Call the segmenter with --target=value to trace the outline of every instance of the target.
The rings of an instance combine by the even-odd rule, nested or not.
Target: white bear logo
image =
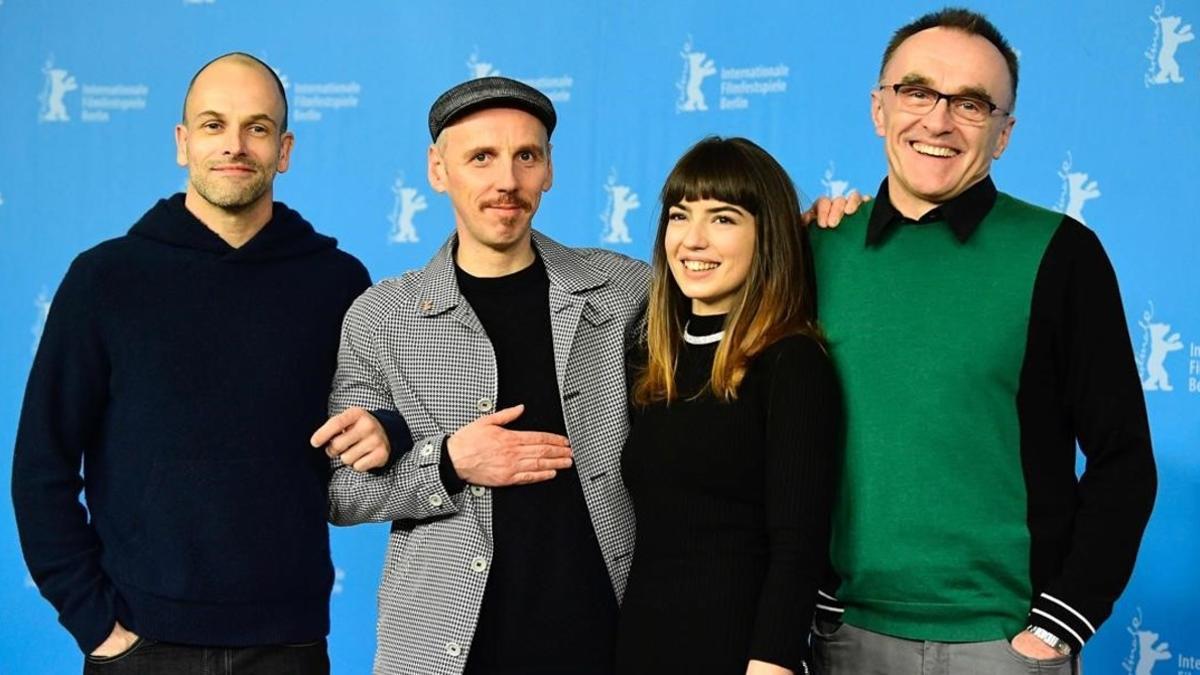
[[[1056,210],[1073,218],[1081,223],[1086,224],[1082,211],[1086,202],[1101,196],[1097,181],[1093,180],[1089,181],[1089,174],[1071,171],[1073,163],[1071,153],[1067,152],[1067,158],[1062,164],[1058,174],[1062,180],[1062,188]]]
[[[632,243],[626,218],[629,212],[641,206],[638,195],[628,186],[617,184],[617,175],[614,169],[610,174],[604,187],[608,195],[606,208],[600,219],[605,223],[605,230],[601,240],[606,243]]]
[[[1155,8],[1155,15],[1149,18],[1156,26],[1156,37],[1155,42],[1158,46],[1156,54],[1153,46],[1147,56],[1153,56],[1158,71],[1146,82],[1156,84],[1180,83],[1184,81],[1180,71],[1180,65],[1176,59],[1176,53],[1180,45],[1195,40],[1195,35],[1190,24],[1183,25],[1181,16],[1161,16],[1165,6],[1160,5]]]
[[[1132,631],[1138,643],[1138,658],[1135,668],[1135,675],[1151,675],[1154,666],[1157,662],[1171,658],[1168,643],[1157,643],[1159,639],[1159,634],[1148,630]]]
[[[1183,349],[1179,332],[1174,333],[1167,337],[1170,328],[1170,324],[1158,323],[1152,323],[1144,326],[1149,331],[1151,342],[1151,348],[1149,356],[1146,362],[1147,379],[1143,381],[1143,389],[1148,390],[1172,391],[1167,372],[1164,367],[1165,357],[1171,352]]]
[[[477,79],[485,77],[496,76],[502,75],[500,71],[494,67],[492,63],[480,61],[479,59],[478,48],[476,48],[469,57],[466,63],[471,79]]]
[[[388,238],[391,243],[417,243],[419,239],[412,220],[418,212],[425,210],[428,206],[426,199],[414,188],[404,186],[403,176],[397,178],[392,188],[395,199],[392,213],[388,216],[388,220],[393,226]]]
[[[846,196],[851,186],[848,181],[835,179],[835,165],[831,160],[828,166],[820,183],[826,188],[826,195],[831,199]]]
[[[38,97],[42,105],[38,120],[45,122],[65,122],[70,120],[64,101],[64,95],[79,88],[76,80],[66,70],[53,67],[53,60],[49,59],[42,70],[45,77],[42,94]]]
[[[1122,667],[1125,672],[1134,675],[1151,675],[1154,668],[1157,663],[1171,658],[1168,642],[1158,643],[1160,635],[1153,631],[1142,628],[1142,613],[1140,607],[1127,629],[1132,638],[1129,654],[1122,662]]]
[[[1082,210],[1085,202],[1095,198],[1101,196],[1097,181],[1088,182],[1088,174],[1084,173],[1074,172],[1065,176],[1068,186],[1069,196],[1065,213],[1081,223],[1087,224],[1082,214]]]
[[[690,35],[680,54],[684,62],[684,70],[680,81],[676,85],[681,93],[676,105],[677,112],[686,111],[703,111],[708,109],[701,86],[704,79],[717,72],[714,61],[707,57],[707,53],[703,52],[693,51]]]
[[[1173,391],[1165,366],[1165,359],[1172,352],[1184,349],[1179,332],[1170,333],[1171,327],[1168,323],[1154,322],[1154,306],[1151,302],[1149,307],[1143,314],[1139,324],[1143,331],[1142,345],[1136,360],[1144,378],[1141,383],[1145,391]]]

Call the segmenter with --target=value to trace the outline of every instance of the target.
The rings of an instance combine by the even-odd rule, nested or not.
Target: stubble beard
[[[252,180],[238,183],[223,182],[220,178],[211,178],[207,176],[206,169],[191,174],[190,183],[195,190],[206,202],[223,209],[231,211],[240,211],[258,202],[270,187],[270,179],[260,166],[254,166],[256,172]]]

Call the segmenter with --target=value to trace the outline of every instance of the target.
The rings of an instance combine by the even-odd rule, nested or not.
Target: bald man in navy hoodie
[[[283,88],[270,67],[250,56],[234,52],[208,63],[193,79],[176,132],[178,161],[189,173],[187,192],[158,202],[124,235],[87,250],[73,262],[55,297],[27,386],[13,465],[13,497],[22,547],[33,578],[87,658],[84,673],[328,673],[329,596],[333,578],[327,526],[328,458],[309,444],[309,432],[324,421],[343,313],[371,281],[364,266],[281,202],[273,202],[273,178],[288,169],[293,142]],[[386,451],[356,458],[362,470],[383,463]]]

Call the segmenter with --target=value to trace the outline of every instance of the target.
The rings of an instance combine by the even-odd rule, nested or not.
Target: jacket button
[[[428,457],[433,454],[434,448],[434,444],[431,442],[427,442],[420,448],[420,454],[425,457]]]
[[[473,571],[478,572],[482,572],[486,570],[488,565],[488,561],[483,557],[477,557],[471,561],[470,566]]]
[[[445,653],[452,657],[458,657],[461,653],[461,648],[459,644],[455,642],[448,642],[445,646]]]
[[[486,413],[491,412],[494,406],[494,402],[490,399],[485,397],[478,400],[476,405],[479,412]]]

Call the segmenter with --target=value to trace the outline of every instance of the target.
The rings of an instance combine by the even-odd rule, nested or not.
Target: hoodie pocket
[[[332,574],[328,544],[325,478],[302,461],[283,462],[270,458],[211,461],[159,461],[153,466],[134,539],[126,552],[122,581],[160,597],[209,603],[283,600],[328,593]]]

